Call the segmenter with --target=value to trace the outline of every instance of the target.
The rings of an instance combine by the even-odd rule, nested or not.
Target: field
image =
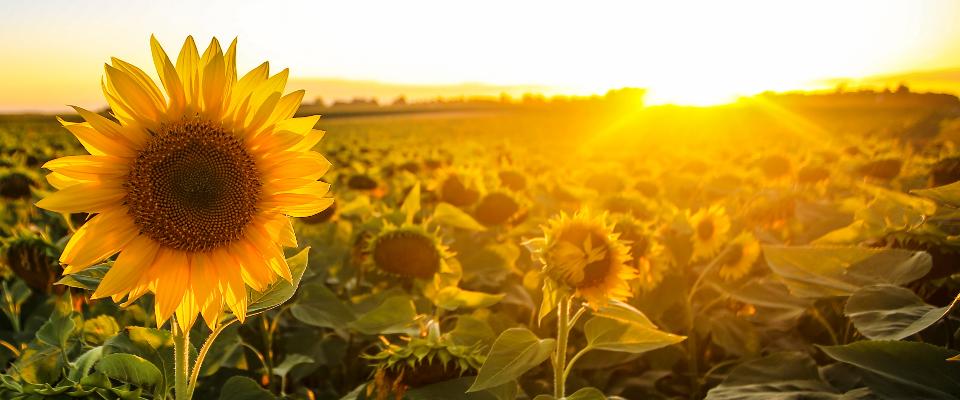
[[[580,399],[960,399],[960,364],[955,363],[960,325],[951,311],[959,291],[960,233],[960,102],[954,96],[898,92],[762,95],[719,107],[640,106],[641,93],[626,90],[588,99],[526,99],[522,102],[476,101],[386,106],[302,106],[297,115],[324,114],[316,128],[327,132],[315,148],[333,164],[322,180],[332,185],[333,207],[294,222],[298,246],[285,249],[293,279],[276,281],[262,291],[251,290],[243,324],[228,312],[216,327],[194,323],[187,359],[203,359],[194,396],[206,399]],[[114,260],[65,276],[57,258],[90,215],[53,213],[33,206],[53,191],[41,166],[60,156],[86,154],[82,146],[50,115],[0,116],[0,265],[2,269],[0,332],[0,398],[170,398],[175,385],[174,338],[167,327],[157,327],[150,293],[123,307],[91,296]]]

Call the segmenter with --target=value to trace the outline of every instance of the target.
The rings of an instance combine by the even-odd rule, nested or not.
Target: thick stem
[[[189,332],[178,325],[175,319],[171,319],[171,330],[173,334],[175,364],[174,362],[175,382],[174,392],[176,400],[190,400],[192,396],[188,388],[188,378],[190,369],[189,350]]]
[[[565,397],[565,376],[564,371],[566,364],[566,358],[567,344],[570,324],[569,317],[570,302],[569,298],[565,298],[560,301],[557,309],[558,321],[557,344],[554,362],[554,397],[559,400]]]

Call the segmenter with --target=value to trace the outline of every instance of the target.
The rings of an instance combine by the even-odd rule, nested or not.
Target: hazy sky
[[[246,70],[265,59],[276,69],[290,67],[293,78],[339,78],[413,84],[446,84],[477,82],[499,85],[544,85],[565,93],[590,93],[627,85],[649,87],[654,101],[703,102],[770,89],[808,88],[818,80],[960,67],[960,0],[786,1],[520,1],[407,1],[262,1],[242,3],[235,1],[3,1],[0,13],[0,110],[61,109],[64,103],[100,107],[102,64],[113,55],[152,70],[148,39],[153,32],[174,58],[185,36],[191,33],[203,48],[214,34],[225,43],[239,36],[239,65]],[[317,89],[307,97],[323,96]]]

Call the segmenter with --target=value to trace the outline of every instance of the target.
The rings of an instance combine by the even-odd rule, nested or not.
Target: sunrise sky
[[[124,1],[57,1],[5,2],[0,8],[0,111],[63,111],[65,103],[97,108],[103,105],[99,86],[103,63],[115,56],[152,70],[148,39],[153,32],[171,55],[175,55],[185,36],[192,33],[202,49],[214,34],[225,44],[239,36],[239,68],[250,69],[262,60],[270,60],[274,70],[291,67],[291,89],[300,81],[311,88],[306,99],[346,97],[354,86],[358,96],[385,96],[414,87],[436,88],[437,94],[491,94],[539,89],[550,94],[590,94],[625,86],[648,87],[649,103],[712,104],[765,90],[818,89],[835,83],[835,78],[896,77],[917,72],[949,70],[960,66],[960,2],[951,0],[859,1],[606,1],[576,2],[550,1],[408,1],[265,1],[242,3],[231,1]],[[322,82],[333,79],[347,80],[326,94]],[[389,83],[381,88],[369,81]]]

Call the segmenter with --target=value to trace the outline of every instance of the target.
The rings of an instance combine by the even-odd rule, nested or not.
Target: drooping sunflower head
[[[614,232],[620,235],[619,237],[628,247],[632,260],[631,264],[636,268],[637,276],[636,285],[640,290],[649,291],[657,287],[663,279],[671,264],[666,254],[664,247],[648,228],[632,217],[625,215],[616,218]]]
[[[466,168],[447,168],[438,173],[438,179],[432,186],[438,197],[442,201],[458,207],[465,207],[475,204],[480,198],[480,179],[476,171]]]
[[[510,193],[505,191],[494,191],[483,196],[476,205],[474,209],[474,217],[481,223],[487,226],[494,226],[507,224],[516,218],[521,213],[522,207],[521,203],[517,197]]]
[[[636,277],[636,270],[627,264],[631,259],[627,248],[606,220],[606,214],[594,216],[588,211],[581,211],[571,216],[562,213],[558,218],[552,219],[544,229],[544,237],[534,250],[543,265],[543,274],[559,286],[575,291],[575,294],[586,299],[593,307],[605,304],[610,300],[623,300],[631,296],[629,282]]]
[[[417,225],[407,224],[399,227],[388,225],[378,234],[370,240],[367,251],[374,266],[382,272],[404,277],[420,279],[429,279],[441,270],[444,260],[452,256],[436,235]]]
[[[718,273],[722,279],[729,281],[737,280],[749,273],[753,265],[760,255],[760,245],[756,238],[748,232],[744,232],[734,238],[723,253],[719,265]]]
[[[720,249],[727,237],[730,229],[730,221],[725,211],[722,207],[714,205],[708,208],[701,209],[689,217],[690,223],[693,230],[693,257],[696,259],[702,259],[714,256]]]
[[[0,198],[6,201],[23,200],[31,198],[34,189],[38,188],[40,185],[35,176],[28,171],[20,168],[5,168],[0,171]]]
[[[279,278],[292,279],[281,248],[297,246],[289,217],[307,217],[326,209],[334,201],[327,195],[329,184],[318,180],[331,165],[321,154],[311,151],[324,134],[314,128],[319,116],[294,118],[305,91],[283,93],[289,71],[285,70],[271,76],[266,62],[239,78],[236,69],[236,40],[224,52],[215,38],[201,56],[192,38],[188,37],[174,64],[153,37],[151,48],[161,87],[136,66],[114,58],[105,68],[103,91],[115,120],[75,107],[85,123],[61,122],[91,154],[65,157],[45,163],[50,184],[60,190],[37,203],[38,207],[65,213],[96,214],[73,235],[59,259],[70,275],[114,255],[120,254],[93,296],[132,301],[149,292],[154,293],[158,326],[176,312],[179,324],[189,329],[199,313],[212,326],[226,304],[241,321],[246,313],[248,287],[260,292]]]
[[[9,237],[0,242],[0,263],[8,268],[28,285],[33,290],[46,293],[50,292],[59,275],[59,268],[56,255],[58,250],[49,240],[46,236],[34,231],[24,228],[19,228]]]
[[[484,361],[483,349],[478,345],[469,346],[456,344],[443,337],[437,339],[425,338],[412,338],[407,343],[395,344],[385,341],[379,353],[367,357],[375,362],[374,380],[367,388],[367,395],[380,400],[402,398],[407,390],[462,377],[475,375]]]

